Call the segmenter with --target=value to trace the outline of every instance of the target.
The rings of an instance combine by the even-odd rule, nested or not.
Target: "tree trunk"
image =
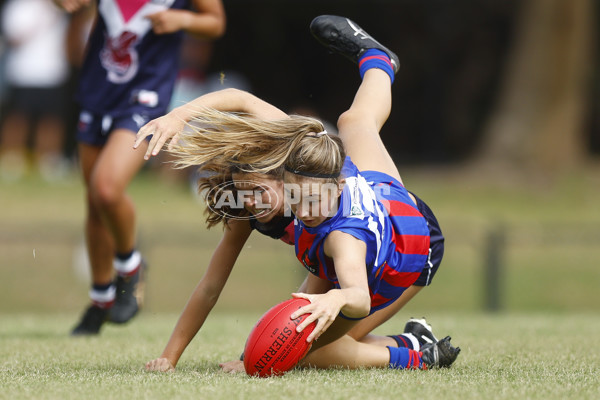
[[[585,115],[585,104],[590,84],[594,27],[593,0],[523,0],[516,33],[497,105],[485,129],[480,151],[476,157],[476,163],[483,167],[491,167],[500,171],[541,172],[552,176],[566,169],[572,169],[581,165],[586,156],[583,131]]]

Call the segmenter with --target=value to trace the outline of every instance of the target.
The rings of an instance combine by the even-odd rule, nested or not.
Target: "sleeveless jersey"
[[[190,0],[99,0],[96,24],[90,35],[86,56],[81,71],[77,97],[82,108],[91,112],[104,115],[119,116],[137,112],[157,114],[164,114],[169,104],[178,70],[180,45],[183,32],[160,35],[153,34],[151,22],[145,16],[170,8],[177,9],[186,9],[190,7]]]
[[[371,299],[371,313],[387,306],[399,297],[405,289],[415,282],[428,261],[430,242],[430,234],[426,220],[399,181],[386,174],[374,171],[360,172],[347,156],[341,175],[347,180],[339,199],[338,210],[333,216],[316,227],[305,226],[300,220],[295,219],[295,245],[297,258],[313,274],[323,279],[327,279],[339,288],[339,284],[332,259],[324,254],[324,242],[328,234],[333,231],[339,231],[349,234],[365,243],[367,251],[365,265]]]
[[[282,216],[280,217],[275,217],[267,223],[262,223],[254,219],[249,219],[251,228],[256,230],[262,234],[270,237],[274,239],[279,239],[289,245],[294,245],[294,216]]]

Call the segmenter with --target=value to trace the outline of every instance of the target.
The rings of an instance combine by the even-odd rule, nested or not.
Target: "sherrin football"
[[[305,314],[294,320],[289,317],[298,309],[310,303],[308,300],[300,298],[292,298],[276,305],[267,311],[260,319],[252,330],[247,340],[244,351],[244,365],[247,375],[265,377],[282,375],[294,367],[306,355],[312,344],[305,340],[317,325],[314,321],[299,333],[295,329],[309,314]]]

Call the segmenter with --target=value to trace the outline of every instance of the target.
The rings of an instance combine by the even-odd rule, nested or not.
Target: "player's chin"
[[[259,222],[263,223],[267,223],[271,221],[273,218],[275,214],[272,210],[264,210],[254,214],[254,218]]]
[[[304,218],[306,219],[302,219],[302,221],[305,226],[313,228],[319,226],[323,221],[323,219],[319,218]]]

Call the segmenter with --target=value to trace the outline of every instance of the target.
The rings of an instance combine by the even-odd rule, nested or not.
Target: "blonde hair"
[[[189,126],[193,129],[182,132],[177,145],[170,151],[175,156],[175,165],[180,168],[192,166],[200,166],[200,170],[209,171],[218,174],[200,182],[201,189],[231,180],[232,171],[273,175],[283,179],[283,169],[316,177],[320,175],[333,176],[339,174],[343,165],[345,154],[341,141],[337,135],[327,134],[322,123],[315,118],[297,115],[292,115],[288,118],[277,120],[265,120],[243,113],[222,112],[214,109],[207,108],[199,110]],[[213,216],[206,220],[210,226],[224,219]]]
[[[299,145],[299,141],[305,136],[311,133],[321,132],[323,128],[322,123],[314,118],[299,116],[293,116],[279,120],[263,120],[247,114],[239,113],[223,112],[212,109],[201,109],[193,119],[190,125],[193,129],[181,133],[179,143],[174,148],[172,152],[175,156],[177,165],[182,168],[189,166],[198,166],[207,163],[224,166],[237,165],[247,172],[265,173],[284,165],[291,151]]]

